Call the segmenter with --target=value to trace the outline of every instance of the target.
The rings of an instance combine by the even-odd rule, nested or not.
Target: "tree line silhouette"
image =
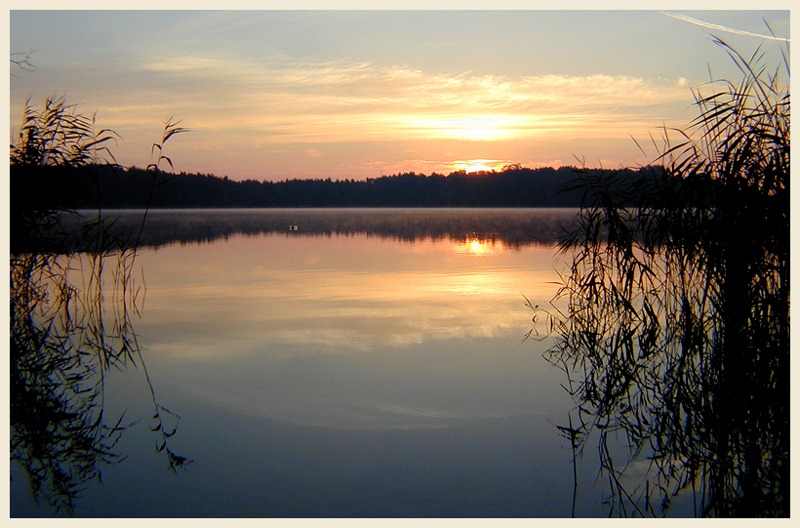
[[[11,186],[16,208],[30,205],[56,207],[67,201],[75,208],[93,208],[101,204],[105,208],[276,207],[578,207],[585,204],[585,195],[574,185],[575,181],[612,172],[619,174],[626,183],[657,177],[658,169],[651,167],[613,171],[571,167],[531,169],[514,165],[500,171],[469,173],[460,171],[445,175],[433,173],[428,175],[411,172],[362,180],[290,179],[279,181],[234,180],[209,174],[157,171],[134,167],[124,168],[109,164],[83,167],[78,171],[55,167],[39,167],[34,171],[11,167]]]

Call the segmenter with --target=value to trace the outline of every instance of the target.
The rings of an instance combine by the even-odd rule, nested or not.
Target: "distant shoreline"
[[[456,172],[448,175],[407,173],[363,180],[330,180],[238,181],[205,174],[178,174],[134,168],[94,166],[77,171],[43,167],[34,172],[17,171],[11,166],[11,194],[14,204],[31,209],[56,209],[68,204],[70,209],[122,209],[141,208],[154,209],[235,208],[488,208],[579,207],[586,204],[586,190],[591,183],[611,178],[627,187],[640,180],[656,178],[663,173],[656,167],[617,170],[581,169],[570,167],[533,169],[517,167],[499,172],[472,173]]]

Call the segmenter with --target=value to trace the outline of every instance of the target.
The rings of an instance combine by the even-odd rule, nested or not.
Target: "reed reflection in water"
[[[548,357],[568,374],[568,389],[579,406],[561,430],[579,451],[596,441],[599,447],[601,468],[608,481],[610,511],[623,516],[664,514],[676,496],[686,491],[695,497],[695,515],[734,516],[782,516],[788,514],[789,462],[789,390],[787,261],[738,254],[726,263],[724,275],[710,278],[709,263],[695,252],[661,248],[623,247],[615,244],[579,247],[570,276],[559,293],[562,310],[555,325],[560,338]],[[746,269],[751,280],[738,275]]]
[[[109,371],[133,366],[147,373],[133,325],[142,305],[142,292],[133,275],[135,250],[121,250],[76,254],[18,253],[11,255],[10,298],[11,459],[23,468],[35,499],[51,506],[56,513],[71,514],[81,491],[93,481],[100,481],[103,467],[125,458],[114,448],[128,425],[123,414],[109,417],[105,408],[105,380]],[[176,433],[176,416],[156,400],[155,390],[148,380],[153,414],[150,426],[157,439],[157,450],[164,454],[169,469],[174,471],[190,461],[170,449],[167,439]]]

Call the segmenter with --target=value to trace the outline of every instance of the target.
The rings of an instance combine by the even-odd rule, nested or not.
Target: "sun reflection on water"
[[[455,248],[455,252],[461,254],[465,254],[477,256],[482,256],[494,254],[501,252],[503,248],[503,244],[495,239],[480,236],[475,234],[465,237],[463,243],[456,244]]]

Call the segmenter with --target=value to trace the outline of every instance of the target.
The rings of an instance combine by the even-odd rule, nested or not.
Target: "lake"
[[[558,430],[575,404],[562,386],[566,374],[542,358],[549,344],[526,302],[546,308],[558,288],[558,272],[568,264],[556,251],[558,236],[574,217],[575,210],[486,210],[343,210],[149,211],[130,275],[138,290],[125,335],[134,336],[138,352],[126,364],[102,371],[100,406],[106,423],[123,427],[108,451],[119,457],[98,465],[102,478],[85,478],[69,512],[52,508],[45,484],[37,502],[31,492],[30,477],[16,460],[11,465],[11,514],[19,518],[70,514],[77,517],[570,517],[574,485],[571,444]],[[603,490],[592,484],[598,468],[589,460],[581,464],[577,516],[603,516]],[[140,224],[143,212],[111,211],[121,231]],[[107,338],[119,337],[106,320]]]

